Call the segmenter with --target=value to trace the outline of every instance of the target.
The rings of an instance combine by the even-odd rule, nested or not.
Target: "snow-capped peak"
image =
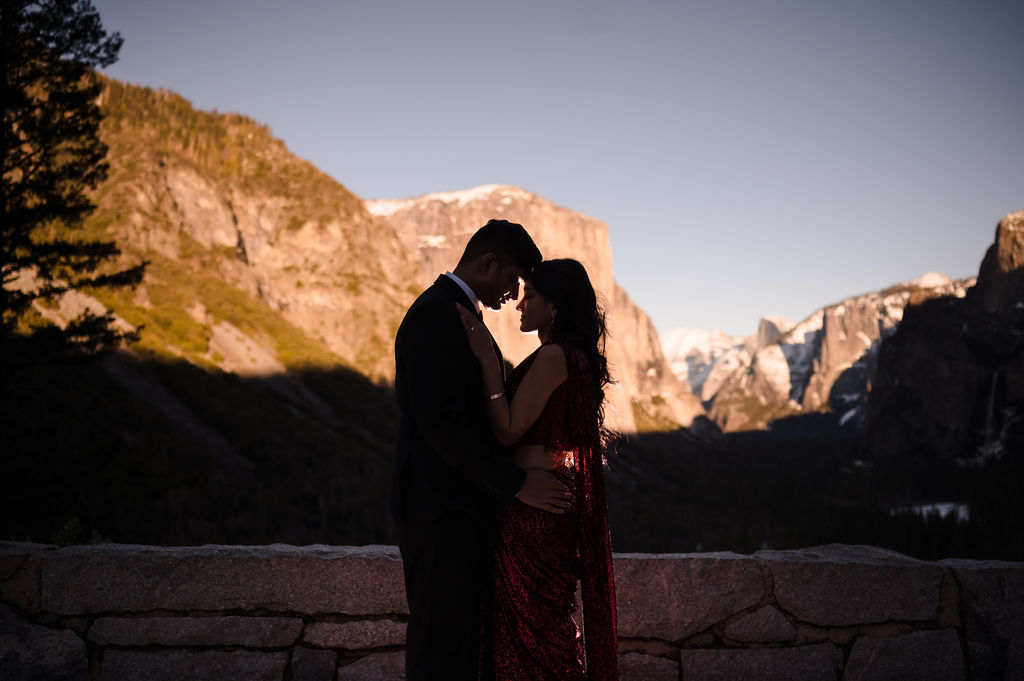
[[[412,198],[402,199],[374,199],[365,201],[365,205],[370,213],[377,216],[386,216],[417,203],[436,201],[448,204],[454,203],[462,206],[474,201],[488,198],[496,194],[500,195],[505,203],[509,203],[514,199],[529,200],[535,196],[524,190],[512,186],[497,184],[489,184],[468,189],[455,191],[431,193]]]
[[[682,326],[674,329],[661,336],[662,348],[668,358],[682,358],[695,349],[710,351],[717,349],[725,350],[738,344],[742,344],[745,339],[732,337],[719,330],[708,330]]]
[[[724,368],[719,372],[723,375],[748,359],[744,347],[746,339],[738,337],[732,337],[719,330],[708,330],[686,327],[678,327],[661,336],[663,350],[672,370],[680,379],[689,383],[694,394],[700,396],[710,378],[712,386],[715,391],[720,383],[720,377],[711,376],[712,369],[717,365]]]
[[[943,274],[935,272],[929,272],[908,282],[907,285],[919,288],[938,288],[948,286],[954,282],[951,278]]]

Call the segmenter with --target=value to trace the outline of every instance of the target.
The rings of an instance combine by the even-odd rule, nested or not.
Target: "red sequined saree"
[[[595,391],[586,355],[572,344],[564,344],[569,377],[550,397],[541,415],[520,441],[532,444],[542,444],[550,451],[566,452],[566,459],[552,472],[573,491],[575,511],[557,515],[533,508],[515,500],[502,509],[491,545],[489,573],[485,578],[482,605],[481,681],[614,681],[618,679],[613,572]],[[525,359],[508,377],[507,391],[510,400],[534,360],[536,353]],[[574,618],[577,581],[581,582],[583,637]]]

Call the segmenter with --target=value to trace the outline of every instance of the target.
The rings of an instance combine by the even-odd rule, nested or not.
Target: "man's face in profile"
[[[517,265],[501,265],[499,262],[488,284],[486,292],[481,292],[480,297],[482,303],[491,309],[498,310],[507,302],[516,300],[519,296],[520,282],[526,273],[524,269]]]

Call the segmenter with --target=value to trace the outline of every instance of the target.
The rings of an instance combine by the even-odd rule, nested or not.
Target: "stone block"
[[[6,555],[0,554],[0,583],[6,582],[17,570],[24,561],[26,557],[22,555]]]
[[[318,622],[310,624],[304,635],[304,640],[314,646],[325,648],[362,649],[405,644],[406,623],[389,620],[362,620],[340,623]]]
[[[843,655],[841,649],[831,644],[824,643],[815,645],[784,648],[740,649],[685,649],[680,652],[681,678],[687,681],[734,681],[739,678],[745,681],[838,681]]]
[[[150,645],[175,646],[240,646],[256,648],[270,648],[291,646],[296,642],[302,630],[303,621],[297,618],[230,616],[208,617],[152,617],[130,618],[104,617],[96,620],[88,632],[89,640],[99,645],[145,646]]]
[[[960,586],[952,572],[947,570],[943,577],[940,598],[939,612],[936,622],[937,628],[951,628],[959,630],[963,630],[963,623],[961,609],[961,599]]]
[[[667,641],[678,641],[703,630],[743,610],[761,602],[766,596],[766,585],[760,564],[750,557],[727,552],[703,554],[617,554],[615,561],[615,571],[618,629],[619,636],[625,638],[655,638]]]
[[[51,681],[88,681],[90,677],[87,653],[85,643],[71,631],[54,629],[36,625],[20,617],[4,604],[0,606],[0,676],[5,681],[35,681],[42,678]]]
[[[379,653],[371,654],[347,665],[338,668],[337,681],[405,681],[405,652],[394,652],[392,653]]]
[[[400,556],[396,547],[381,546],[349,547],[269,545],[251,546],[151,547],[106,544],[93,546],[75,546],[48,552],[43,557],[41,588],[42,609],[64,615],[121,612],[216,610],[255,610],[308,614],[347,614],[354,615],[407,613]]]
[[[31,542],[13,541],[0,541],[0,581],[7,578],[10,575],[5,573],[3,565],[13,565],[16,567],[20,558],[38,554],[57,548],[55,545]]]
[[[11,604],[25,612],[34,614],[40,611],[40,596],[41,557],[37,554],[31,554],[26,556],[14,558],[8,555],[10,559],[5,567],[5,572],[9,572],[0,587],[0,595],[4,602]]]
[[[941,563],[950,567],[961,587],[961,604],[971,677],[975,681],[1024,680],[1024,563],[995,561],[947,560]]]
[[[619,656],[619,669],[620,681],[679,681],[679,663],[673,660],[637,653],[628,653]]]
[[[0,599],[25,612],[38,613],[40,609],[40,583],[41,557],[44,552],[57,548],[51,545],[26,542],[0,542]]]
[[[179,650],[157,651],[143,651],[112,648],[104,652],[101,675],[102,681],[180,681],[187,679],[191,681],[282,681],[288,655],[284,652],[269,653],[250,651],[194,651]]]
[[[744,615],[724,628],[724,633],[727,638],[741,642],[783,642],[792,640],[796,633],[795,629],[782,613],[772,606],[764,606],[751,613]]]
[[[856,639],[847,662],[843,681],[966,681],[964,656],[957,631],[950,629],[929,631],[919,631],[904,636],[890,637],[863,636]]]
[[[329,650],[314,650],[300,647],[292,650],[291,667],[291,681],[333,681],[337,662],[337,653]]]
[[[886,549],[835,544],[825,546],[786,551],[759,551],[753,555],[768,566],[773,576],[776,601],[780,607],[802,621],[821,626],[845,626],[893,621],[932,622],[937,619],[944,568],[936,564],[923,562]]]
[[[24,561],[31,553],[30,544],[18,542],[0,542],[0,583],[4,582],[13,575]]]

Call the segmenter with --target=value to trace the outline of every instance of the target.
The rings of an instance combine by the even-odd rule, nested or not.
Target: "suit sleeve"
[[[405,385],[402,390],[408,395],[407,405],[412,409],[414,424],[424,441],[449,465],[500,503],[509,503],[522,487],[526,474],[501,454],[485,420],[472,416],[482,412],[482,403],[470,404],[469,399],[484,400],[483,389],[457,311],[453,305],[432,304],[419,306],[409,312],[396,339],[396,353]],[[467,390],[467,384],[480,384],[479,390]]]

